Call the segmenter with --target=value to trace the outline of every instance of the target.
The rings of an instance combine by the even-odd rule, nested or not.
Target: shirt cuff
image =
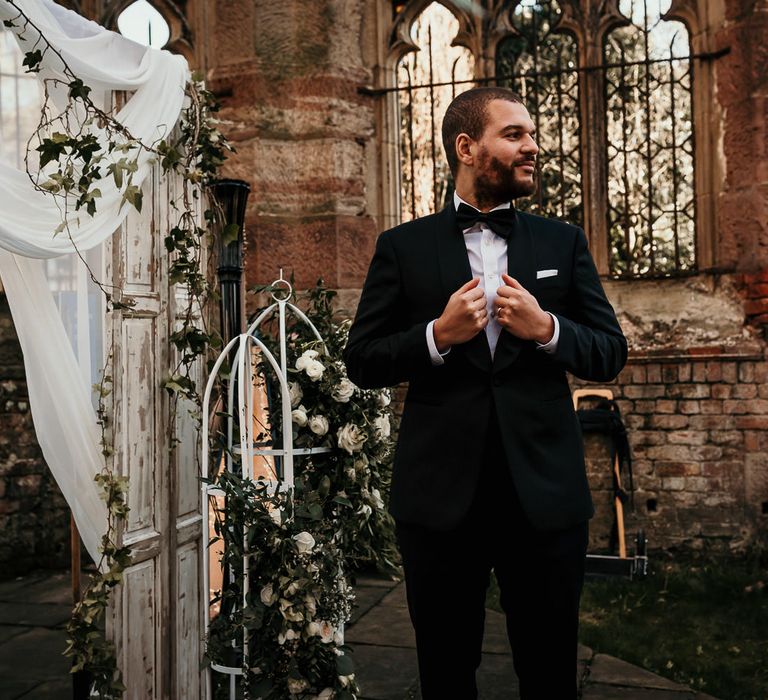
[[[437,366],[444,364],[444,356],[450,352],[450,348],[443,353],[440,353],[437,348],[434,337],[434,333],[433,329],[436,319],[428,324],[426,328],[426,339],[432,364]]]
[[[554,330],[552,338],[547,343],[543,344],[536,342],[537,348],[549,354],[554,354],[556,351],[559,338],[560,328],[558,317],[548,311],[547,313],[552,317],[554,324]]]

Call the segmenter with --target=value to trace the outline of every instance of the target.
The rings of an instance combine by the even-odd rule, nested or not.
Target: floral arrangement
[[[216,522],[216,534],[225,541],[223,565],[235,574],[231,583],[225,586],[218,601],[222,610],[211,625],[207,651],[210,661],[231,666],[242,663],[250,697],[271,700],[279,698],[351,700],[357,694],[351,650],[343,644],[343,626],[350,616],[353,598],[349,579],[356,568],[373,565],[394,573],[397,559],[392,522],[385,508],[392,452],[390,396],[388,390],[363,391],[348,380],[340,354],[346,340],[349,322],[335,322],[332,309],[335,293],[320,284],[306,294],[307,314],[326,342],[319,342],[309,328],[296,319],[286,327],[293,442],[296,447],[326,447],[330,451],[297,457],[294,489],[273,492],[266,481],[244,479],[230,471],[223,471],[216,481],[227,496]],[[279,410],[273,410],[260,438],[279,444],[281,430]],[[259,337],[268,346],[276,346],[276,337],[269,330]],[[268,386],[269,373],[264,362],[259,369]],[[271,406],[279,406],[279,396],[271,396]],[[248,555],[248,570],[243,569],[243,555]],[[244,585],[248,592],[242,605]]]

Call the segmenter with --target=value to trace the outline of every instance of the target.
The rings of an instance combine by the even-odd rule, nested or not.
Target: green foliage
[[[171,396],[170,425],[176,426],[177,399],[182,396],[192,404],[191,414],[199,419],[200,398],[191,370],[210,348],[221,345],[217,333],[205,330],[205,305],[212,292],[202,268],[203,253],[215,227],[221,227],[221,209],[215,201],[204,216],[204,226],[198,222],[204,187],[208,186],[231,149],[212,115],[219,109],[211,93],[204,89],[200,75],[189,82],[186,89],[189,103],[172,138],[147,145],[131,135],[112,113],[101,109],[91,99],[91,88],[75,75],[64,58],[42,34],[22,60],[28,72],[39,72],[47,54],[52,53],[63,66],[64,80],[48,78],[43,81],[46,96],[38,125],[29,147],[39,155],[39,172],[33,172],[27,159],[27,173],[37,190],[55,198],[63,219],[51,235],[66,234],[70,239],[70,217],[73,211],[95,216],[102,193],[98,185],[103,178],[111,178],[121,196],[121,208],[125,203],[142,212],[142,189],[132,181],[142,159],[159,161],[163,172],[180,175],[182,194],[172,204],[179,217],[166,238],[170,282],[185,288],[186,306],[171,340],[178,353],[178,364],[163,385]],[[114,646],[105,639],[104,616],[112,589],[120,583],[124,569],[130,564],[130,549],[119,544],[127,512],[128,479],[119,476],[110,468],[113,441],[111,423],[103,401],[110,394],[111,378],[105,372],[96,392],[100,401],[98,413],[105,467],[95,478],[107,507],[108,517],[97,573],[92,576],[81,601],[75,608],[67,628],[69,639],[66,654],[73,658],[73,671],[83,671],[90,677],[92,693],[103,699],[122,698],[124,689],[117,666]],[[108,312],[132,308],[134,300],[123,298],[121,289],[106,288],[88,268],[92,279],[105,294]],[[23,43],[27,29],[39,30],[15,1],[7,1],[19,14],[3,24],[15,30]],[[68,100],[61,112],[57,112],[48,92],[53,85],[66,85]],[[171,436],[172,450],[178,441]],[[88,265],[74,246],[84,265]]]
[[[222,470],[215,482],[225,496],[217,500],[216,541],[223,540],[222,570],[235,574],[213,603],[221,609],[213,622],[207,642],[207,658],[214,663],[242,668],[251,694],[267,699],[329,697],[354,699],[357,693],[350,650],[343,645],[339,627],[349,619],[352,598],[349,578],[355,568],[374,565],[391,573],[398,567],[392,521],[386,510],[392,452],[390,400],[388,390],[362,391],[348,380],[341,356],[349,324],[333,319],[333,292],[319,283],[304,296],[307,316],[327,340],[323,345],[303,322],[289,314],[286,329],[289,388],[292,407],[291,436],[295,448],[326,448],[320,452],[294,456],[295,487],[287,490],[274,489],[276,478],[250,480],[236,475],[241,471],[240,452],[227,453],[226,430],[223,424],[212,446],[213,455],[228,454],[233,470]],[[266,360],[257,365],[259,380],[265,388],[268,418],[256,442],[267,448],[281,446],[283,429],[279,386]],[[259,329],[259,338],[274,354],[278,352],[278,329],[267,324]],[[247,554],[248,592],[242,604],[246,573],[243,563]],[[248,655],[243,654],[243,642],[248,639]]]

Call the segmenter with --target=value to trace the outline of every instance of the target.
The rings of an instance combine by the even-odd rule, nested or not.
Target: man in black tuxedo
[[[627,345],[612,308],[606,298],[581,228],[514,210],[512,200],[535,192],[535,126],[518,96],[503,88],[477,88],[457,96],[448,108],[443,122],[443,142],[456,185],[455,200],[440,212],[388,230],[379,237],[344,355],[350,377],[359,387],[374,388],[409,382],[396,448],[390,510],[395,518],[404,568],[409,610],[415,631],[423,700],[468,700],[477,697],[475,674],[481,658],[485,599],[491,568],[497,577],[522,699],[556,700],[575,698],[578,612],[587,542],[587,521],[593,514],[578,423],[572,405],[566,371],[589,381],[610,382],[626,363]]]

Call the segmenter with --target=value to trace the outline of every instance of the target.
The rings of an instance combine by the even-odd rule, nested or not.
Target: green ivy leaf
[[[68,84],[69,90],[69,99],[77,99],[86,100],[91,90],[91,88],[85,85],[81,79],[77,78]]]
[[[336,668],[338,675],[347,676],[352,674],[355,670],[354,663],[350,655],[344,653],[343,655],[336,657]]]
[[[140,213],[142,209],[142,191],[137,185],[128,185],[123,195],[121,203],[121,207],[124,202],[128,202]]]
[[[26,73],[39,72],[40,70],[40,64],[42,61],[42,52],[39,48],[25,53],[25,57],[22,63],[22,65],[27,67]]]

